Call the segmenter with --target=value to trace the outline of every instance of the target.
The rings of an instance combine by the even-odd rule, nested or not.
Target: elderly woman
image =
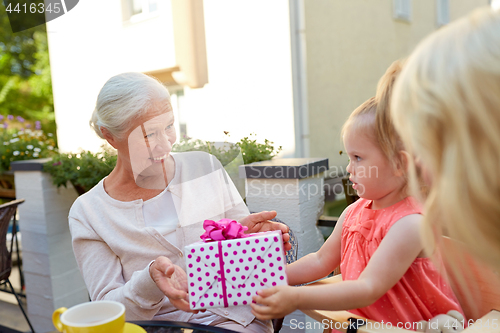
[[[195,314],[189,310],[183,247],[197,241],[204,231],[202,225],[205,219],[216,220],[226,218],[237,220],[249,228],[248,233],[280,229],[288,241],[288,228],[281,224],[267,221],[275,217],[276,212],[263,212],[251,215],[219,161],[211,155],[202,152],[170,153],[176,138],[173,114],[168,91],[155,79],[139,73],[125,73],[110,78],[100,91],[90,123],[97,134],[117,150],[117,163],[112,172],[91,190],[77,199],[71,208],[69,221],[75,255],[92,300],[116,300],[126,305],[127,320],[171,320],[205,324],[246,332],[268,332],[272,330],[271,322],[256,320],[247,306],[215,309]]]

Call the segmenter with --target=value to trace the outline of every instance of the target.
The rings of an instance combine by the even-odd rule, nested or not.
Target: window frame
[[[394,19],[399,20],[406,22],[411,22],[412,10],[412,5],[411,0],[393,0],[393,15]]]
[[[159,16],[160,8],[160,1],[156,1],[156,10],[152,11],[149,11],[150,0],[122,0],[123,18],[124,22],[131,23],[136,23],[144,21],[151,18]],[[134,1],[140,2],[142,6],[142,13],[133,14]]]
[[[438,27],[444,26],[450,22],[450,0],[436,0],[436,23]]]

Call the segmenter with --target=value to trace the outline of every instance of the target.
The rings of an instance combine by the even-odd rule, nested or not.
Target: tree
[[[40,121],[45,131],[55,133],[56,129],[54,111],[51,79],[46,27],[42,25],[16,33],[12,32],[7,14],[4,6],[0,3],[0,115],[4,116],[11,115],[19,116],[32,121]]]

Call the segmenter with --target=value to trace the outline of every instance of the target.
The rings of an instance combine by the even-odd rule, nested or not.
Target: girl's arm
[[[337,222],[333,232],[318,252],[308,254],[297,261],[287,266],[287,271],[288,281],[290,285],[296,285],[311,282],[317,280],[326,276],[330,273],[340,264],[341,252],[341,241],[342,227],[346,210],[343,211]]]
[[[279,318],[297,309],[340,310],[345,310],[361,308],[372,304],[382,296],[396,284],[404,274],[423,249],[420,238],[421,215],[413,214],[402,218],[393,225],[370,260],[367,266],[357,280],[345,281],[331,285],[296,287],[283,286],[270,288],[259,292],[259,296],[254,296],[254,300],[260,305],[251,304],[253,314],[260,319]]]

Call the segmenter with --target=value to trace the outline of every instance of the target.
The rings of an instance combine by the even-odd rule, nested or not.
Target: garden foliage
[[[116,163],[116,156],[114,151],[110,148],[103,147],[102,151],[97,153],[93,153],[89,151],[81,151],[77,153],[63,154],[59,154],[53,157],[51,161],[45,164],[44,170],[52,175],[54,184],[59,187],[66,186],[67,182],[71,182],[80,194],[81,194],[93,187],[103,178],[111,172]],[[257,161],[269,160],[281,151],[281,147],[275,148],[272,141],[266,140],[264,144],[257,143],[257,139],[246,137],[236,143],[206,141],[187,138],[182,140],[174,145],[173,152],[196,151],[203,151],[211,154],[218,158],[222,165],[230,170],[226,170],[231,174],[231,170],[237,173],[237,164],[250,163]],[[240,157],[240,152],[244,159],[240,163],[232,163]]]

